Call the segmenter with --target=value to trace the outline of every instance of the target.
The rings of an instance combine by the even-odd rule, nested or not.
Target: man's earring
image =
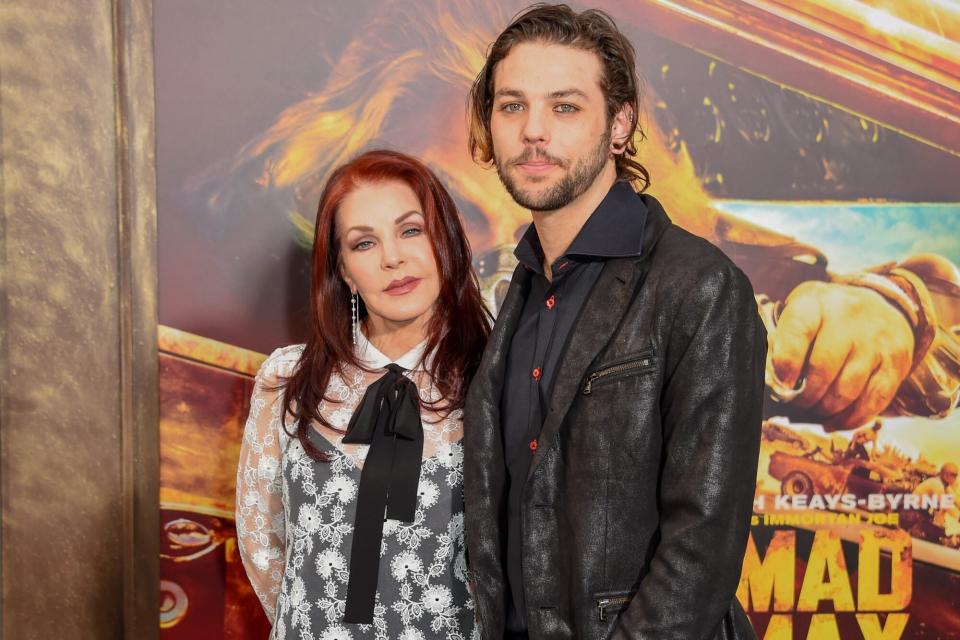
[[[351,319],[352,329],[353,345],[355,348],[357,344],[358,322],[357,299],[359,297],[354,292],[351,296]]]

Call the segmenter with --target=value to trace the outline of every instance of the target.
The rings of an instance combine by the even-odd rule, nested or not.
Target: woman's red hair
[[[340,273],[340,246],[335,227],[336,211],[346,196],[362,185],[398,181],[408,185],[418,197],[425,219],[425,231],[432,245],[441,281],[440,292],[427,332],[426,355],[435,351],[428,372],[441,395],[442,406],[430,407],[443,413],[463,408],[469,382],[477,368],[489,331],[489,319],[472,266],[472,254],[453,199],[430,169],[416,158],[390,150],[374,150],[362,154],[333,172],[322,192],[316,218],[312,266],[310,335],[293,374],[283,382],[284,419],[288,413],[296,425],[296,435],[306,452],[315,460],[325,461],[329,458],[308,439],[313,420],[338,432],[319,412],[331,375],[342,374],[345,365],[360,366],[352,347],[350,291]],[[365,312],[360,304],[361,318]]]

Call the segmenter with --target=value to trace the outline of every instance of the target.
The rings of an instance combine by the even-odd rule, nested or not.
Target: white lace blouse
[[[236,522],[239,549],[249,579],[273,625],[272,639],[400,638],[407,640],[434,638],[475,638],[473,603],[468,593],[463,541],[462,461],[462,414],[459,410],[442,417],[424,407],[421,413],[424,441],[415,519],[412,523],[385,520],[377,592],[372,625],[343,623],[349,572],[349,562],[360,475],[370,445],[342,444],[343,435],[314,423],[311,442],[331,456],[330,462],[314,462],[305,452],[298,439],[281,426],[282,390],[271,390],[292,373],[302,352],[302,344],[274,350],[257,374],[239,460],[237,483]],[[320,412],[332,425],[344,431],[368,386],[384,375],[391,360],[376,349],[361,333],[358,337],[358,358],[373,373],[347,366],[343,376],[332,375]],[[424,342],[396,361],[416,385],[421,399],[430,403],[440,396],[420,363]],[[288,415],[286,428],[296,433]]]

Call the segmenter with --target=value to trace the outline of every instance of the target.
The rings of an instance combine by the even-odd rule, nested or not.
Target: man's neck
[[[552,265],[557,258],[565,253],[586,222],[606,196],[616,181],[615,165],[611,161],[585,192],[563,208],[551,211],[532,212],[533,223],[544,254],[544,273],[548,280],[552,280]]]

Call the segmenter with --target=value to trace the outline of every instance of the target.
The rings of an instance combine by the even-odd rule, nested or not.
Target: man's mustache
[[[567,161],[552,155],[543,150],[536,147],[528,147],[519,155],[509,160],[508,165],[516,165],[533,161],[540,161],[555,164],[562,168],[566,168],[568,165]]]

